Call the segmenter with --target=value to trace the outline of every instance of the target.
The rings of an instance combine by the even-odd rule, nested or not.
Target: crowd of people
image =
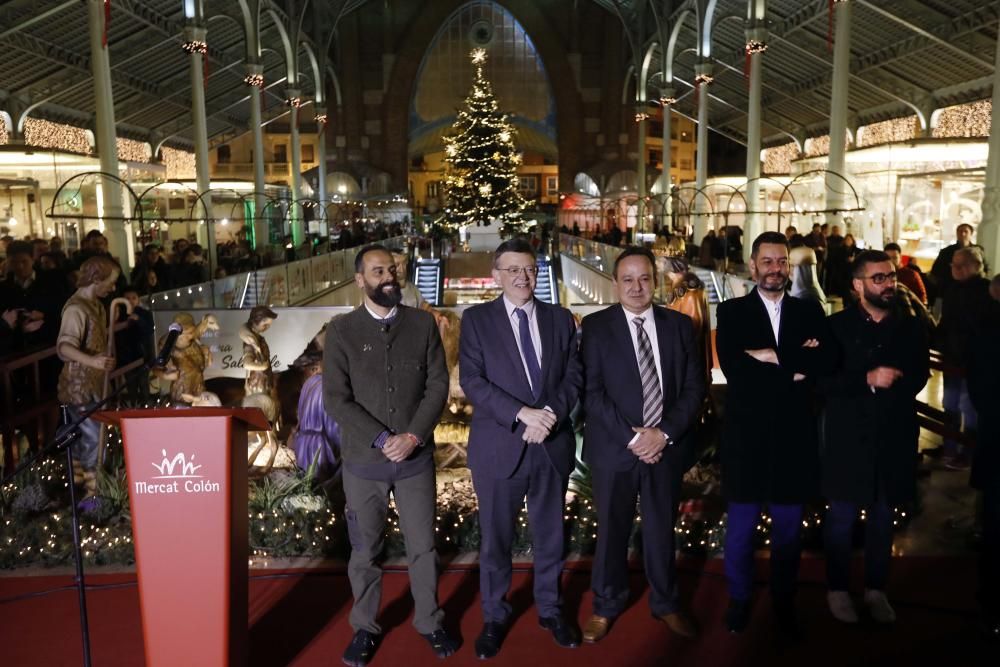
[[[945,361],[945,409],[956,416],[957,429],[943,446],[950,468],[973,467],[972,483],[983,491],[984,546],[980,596],[993,635],[1000,633],[1000,581],[992,568],[1000,559],[1000,424],[992,409],[1000,373],[1000,279],[988,280],[983,256],[968,234],[946,250],[949,279],[933,278],[942,317],[929,319],[919,291],[906,286],[899,247],[854,252],[846,237],[835,245],[851,258],[846,276],[851,298],[845,309],[828,318],[814,300],[795,296],[796,253],[818,257],[819,239],[796,246],[794,235],[766,232],[753,240],[749,266],[756,288],[718,305],[716,353],[728,386],[721,440],[722,488],[728,515],[724,559],[730,599],[724,622],[732,633],[745,631],[752,611],[755,536],[761,511],[770,514],[771,602],[778,629],[794,639],[802,632],[795,606],[804,504],[823,497],[829,506],[824,535],[829,610],[839,622],[858,623],[850,576],[851,543],[858,511],[866,512],[864,603],[873,621],[892,624],[896,615],[886,595],[892,544],[893,508],[915,501],[918,424],[914,399],[927,383],[932,340]],[[611,273],[619,303],[585,317],[578,328],[569,310],[536,300],[536,246],[516,237],[495,249],[492,276],[503,292],[497,299],[464,311],[459,348],[459,382],[473,409],[468,460],[479,505],[482,626],[474,651],[483,660],[499,654],[514,614],[509,597],[514,524],[526,502],[533,535],[534,598],[541,624],[563,648],[604,640],[629,601],[628,544],[639,501],[650,611],[675,634],[694,640],[700,631],[677,594],[674,535],[680,481],[705,410],[711,360],[702,287],[679,258],[657,258],[649,248],[628,246],[617,256]],[[312,378],[302,395],[317,420],[301,424],[299,435],[337,446],[312,459],[339,473],[352,551],[347,569],[355,601],[349,620],[355,633],[343,657],[347,665],[368,665],[380,642],[380,550],[390,495],[394,495],[405,542],[415,608],[413,624],[439,658],[455,653],[459,641],[445,629],[437,594],[433,433],[448,397],[449,383],[438,319],[428,309],[404,304],[400,260],[381,245],[367,245],[355,257],[355,281],[365,296],[362,307],[333,319],[299,362]],[[200,247],[174,247],[174,263],[147,246],[128,286],[101,233],[90,233],[77,256],[66,257],[57,243],[6,242],[7,279],[0,283],[4,345],[55,344],[63,366],[57,381],[60,403],[81,411],[96,401],[99,377],[115,366],[99,322],[106,321],[105,301],[119,293],[139,307],[128,319],[148,341],[152,329],[138,302],[150,285],[196,273]],[[564,501],[575,452],[574,423],[583,408],[584,458],[592,475],[597,524],[592,613],[582,630],[563,612],[560,580],[565,550]],[[669,275],[672,309],[653,305],[660,273]],[[92,470],[91,449],[80,448],[77,459]],[[975,438],[975,460],[966,446]],[[56,265],[43,269],[43,255]]]
[[[695,640],[700,630],[678,596],[674,538],[680,480],[706,403],[708,358],[700,341],[702,310],[654,307],[659,261],[648,248],[625,247],[612,271],[618,304],[584,317],[579,329],[567,309],[535,300],[536,253],[527,239],[502,242],[493,256],[493,277],[503,292],[497,299],[464,311],[459,348],[459,382],[473,409],[468,456],[479,507],[482,629],[473,648],[480,660],[499,655],[515,612],[509,599],[514,525],[525,502],[531,524],[535,603],[540,623],[563,648],[604,640],[630,597],[626,554],[638,502],[650,612],[678,636]],[[722,487],[728,514],[724,556],[730,599],[724,622],[734,634],[746,630],[752,611],[755,539],[762,511],[769,515],[771,604],[778,629],[793,639],[803,634],[795,604],[804,504],[824,497],[829,506],[824,533],[829,611],[848,625],[860,621],[849,574],[854,527],[860,511],[866,515],[863,607],[876,623],[892,624],[897,616],[886,594],[892,551],[893,509],[916,500],[918,422],[914,399],[928,381],[930,329],[899,295],[898,259],[881,250],[858,251],[849,269],[853,303],[830,318],[814,302],[789,295],[793,268],[787,237],[772,231],[753,240],[750,268],[758,287],[718,306],[718,359],[728,383],[721,443]],[[340,463],[352,552],[348,571],[355,600],[349,619],[355,634],[342,659],[348,665],[368,665],[379,645],[380,553],[390,493],[394,493],[409,562],[415,627],[439,658],[455,653],[459,642],[446,630],[437,597],[434,540],[433,430],[448,395],[447,369],[432,316],[405,305],[392,253],[375,244],[359,252],[354,266],[365,304],[326,326],[320,376],[326,417],[338,423],[335,457]],[[560,583],[564,554],[564,499],[573,462],[576,406],[582,407],[585,459],[593,479],[597,542],[592,571],[593,610],[582,630],[563,611]],[[992,566],[1000,556],[1000,462],[997,421],[984,413],[973,479],[984,492],[984,543],[981,594],[989,631],[1000,634],[1000,588]],[[964,316],[962,334],[969,357],[962,389],[980,407],[996,395],[1000,369],[994,342],[1000,334],[1000,280],[994,280],[992,298]],[[951,261],[953,289],[986,283],[977,251],[956,250]],[[673,300],[699,294],[700,287],[681,258],[666,259]]]

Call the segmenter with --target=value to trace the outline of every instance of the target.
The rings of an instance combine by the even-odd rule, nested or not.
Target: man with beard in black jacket
[[[860,298],[859,303],[832,316],[829,320],[840,358],[835,372],[819,381],[827,400],[822,425],[822,487],[829,506],[825,526],[829,608],[834,617],[845,623],[858,623],[858,617],[849,593],[852,539],[859,508],[865,511],[865,602],[873,619],[879,623],[893,623],[896,615],[885,595],[892,544],[893,508],[913,502],[916,495],[916,459],[919,431],[914,399],[926,383],[930,368],[926,326],[899,303],[896,294],[896,270],[887,253],[868,249],[860,253],[852,266],[853,288]]]

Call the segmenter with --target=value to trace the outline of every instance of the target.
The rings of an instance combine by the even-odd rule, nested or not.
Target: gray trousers
[[[438,604],[437,593],[438,561],[435,545],[436,482],[434,468],[403,479],[385,481],[364,479],[344,468],[343,482],[346,499],[345,517],[352,549],[348,567],[348,573],[354,600],[349,619],[352,629],[381,634],[381,628],[376,620],[381,601],[381,584],[382,570],[377,561],[383,548],[389,495],[393,491],[406,550],[411,593],[415,605],[413,625],[420,634],[429,634],[441,628],[443,613]]]

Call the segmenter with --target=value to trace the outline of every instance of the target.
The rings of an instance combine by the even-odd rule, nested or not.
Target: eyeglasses
[[[887,273],[877,273],[863,278],[872,281],[876,285],[881,285],[888,281],[895,282],[897,278],[897,272],[891,272]]]
[[[513,267],[499,268],[496,270],[505,272],[512,277],[516,277],[524,273],[525,275],[534,276],[539,272],[537,266],[531,266],[523,267],[511,266]]]

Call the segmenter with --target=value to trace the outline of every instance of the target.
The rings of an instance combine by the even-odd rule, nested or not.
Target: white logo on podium
[[[151,464],[160,474],[152,479],[177,479],[200,478],[203,476],[194,474],[203,466],[194,464],[195,455],[191,454],[191,460],[188,461],[184,452],[180,452],[170,459],[165,450],[161,450],[164,458],[161,463],[153,463]]]

